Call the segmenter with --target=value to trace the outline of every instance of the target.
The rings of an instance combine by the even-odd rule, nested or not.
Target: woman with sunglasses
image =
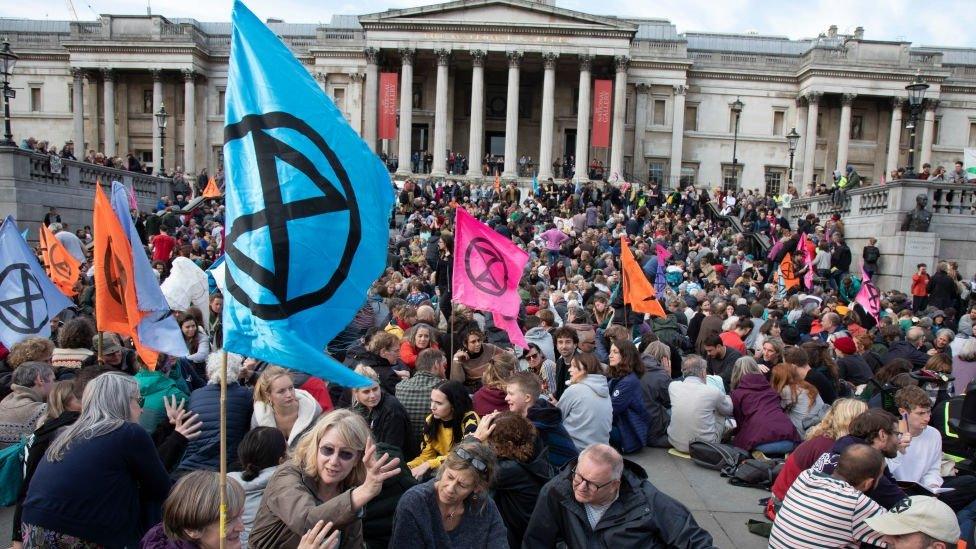
[[[409,489],[402,497],[397,506],[390,546],[400,549],[409,548],[437,549],[447,547],[460,547],[476,549],[508,548],[507,531],[497,507],[488,492],[496,467],[495,456],[487,445],[468,439],[455,446],[444,459],[435,479]]]
[[[539,345],[530,342],[527,349],[524,353],[520,362],[520,369],[531,371],[540,377],[543,383],[543,395],[550,395],[555,391],[557,374],[556,376],[557,368],[554,361],[546,357]]]
[[[304,534],[320,521],[331,522],[340,532],[340,549],[363,547],[362,509],[379,494],[386,479],[396,476],[400,471],[400,460],[384,455],[378,456],[366,422],[355,412],[347,409],[337,409],[320,418],[313,428],[302,437],[291,460],[280,466],[267,485],[248,540],[249,547],[257,549],[268,548],[297,548]]]

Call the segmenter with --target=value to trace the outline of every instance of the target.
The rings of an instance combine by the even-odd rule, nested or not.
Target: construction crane
[[[77,12],[73,4],[73,0],[65,0],[65,1],[75,20],[78,21],[79,19]]]

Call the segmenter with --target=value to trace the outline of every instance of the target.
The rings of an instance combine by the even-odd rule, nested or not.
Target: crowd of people
[[[24,547],[219,547],[221,364],[228,363],[225,432],[228,444],[226,547],[712,547],[714,542],[686,507],[654,486],[653,475],[629,458],[653,446],[686,456],[700,443],[738,448],[760,463],[784,462],[766,504],[771,547],[947,547],[973,536],[976,478],[965,462],[976,455],[949,426],[976,372],[976,308],[970,299],[971,285],[954,265],[939,263],[930,277],[921,266],[912,287],[882,291],[878,318],[858,303],[859,256],[872,276],[880,272],[880,252],[870,243],[858,255],[845,244],[843,218],[807,216],[794,227],[772,197],[645,185],[541,182],[538,188],[417,179],[400,188],[391,227],[387,268],[352,321],[325,350],[373,384],[350,390],[298,370],[222,351],[222,297],[217,290],[192,298],[179,292],[185,268],[207,269],[223,252],[224,210],[217,200],[183,210],[200,185],[160,198],[156,211],[131,213],[166,296],[174,310],[191,355],[144,364],[124,337],[95,330],[90,230],[56,230],[85,260],[75,305],[57,318],[51,338],[28,338],[0,352],[0,450],[26,443],[27,472],[16,502],[15,543]],[[454,207],[464,209],[530,253],[521,278],[519,324],[528,348],[517,347],[489,314],[453,301]],[[663,317],[636,312],[624,300],[621,242],[627,242],[664,309]],[[799,282],[786,290],[779,279],[788,253]],[[729,217],[740,219],[747,230],[739,233]],[[756,235],[769,236],[768,251]]]

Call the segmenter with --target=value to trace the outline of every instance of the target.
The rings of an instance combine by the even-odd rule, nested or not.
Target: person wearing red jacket
[[[928,268],[924,262],[917,265],[917,272],[912,276],[911,293],[913,297],[912,310],[914,314],[924,310],[928,304],[928,290],[927,288],[930,278],[926,270]]]

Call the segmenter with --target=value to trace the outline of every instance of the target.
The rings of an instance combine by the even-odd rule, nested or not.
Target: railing
[[[925,66],[936,66],[940,60],[941,61],[942,54],[937,52],[928,52],[924,53],[918,52],[911,52],[909,55],[909,61],[912,66],[922,65]]]
[[[24,48],[60,47],[62,38],[69,36],[64,34],[25,32],[9,32],[4,35],[15,49],[19,47]]]
[[[737,232],[746,236],[750,239],[751,251],[756,258],[764,258],[771,247],[772,243],[768,235],[761,233],[746,233],[744,225],[739,217],[721,214],[719,205],[714,201],[709,201],[706,205],[707,210],[706,214],[712,217],[729,223]]]

